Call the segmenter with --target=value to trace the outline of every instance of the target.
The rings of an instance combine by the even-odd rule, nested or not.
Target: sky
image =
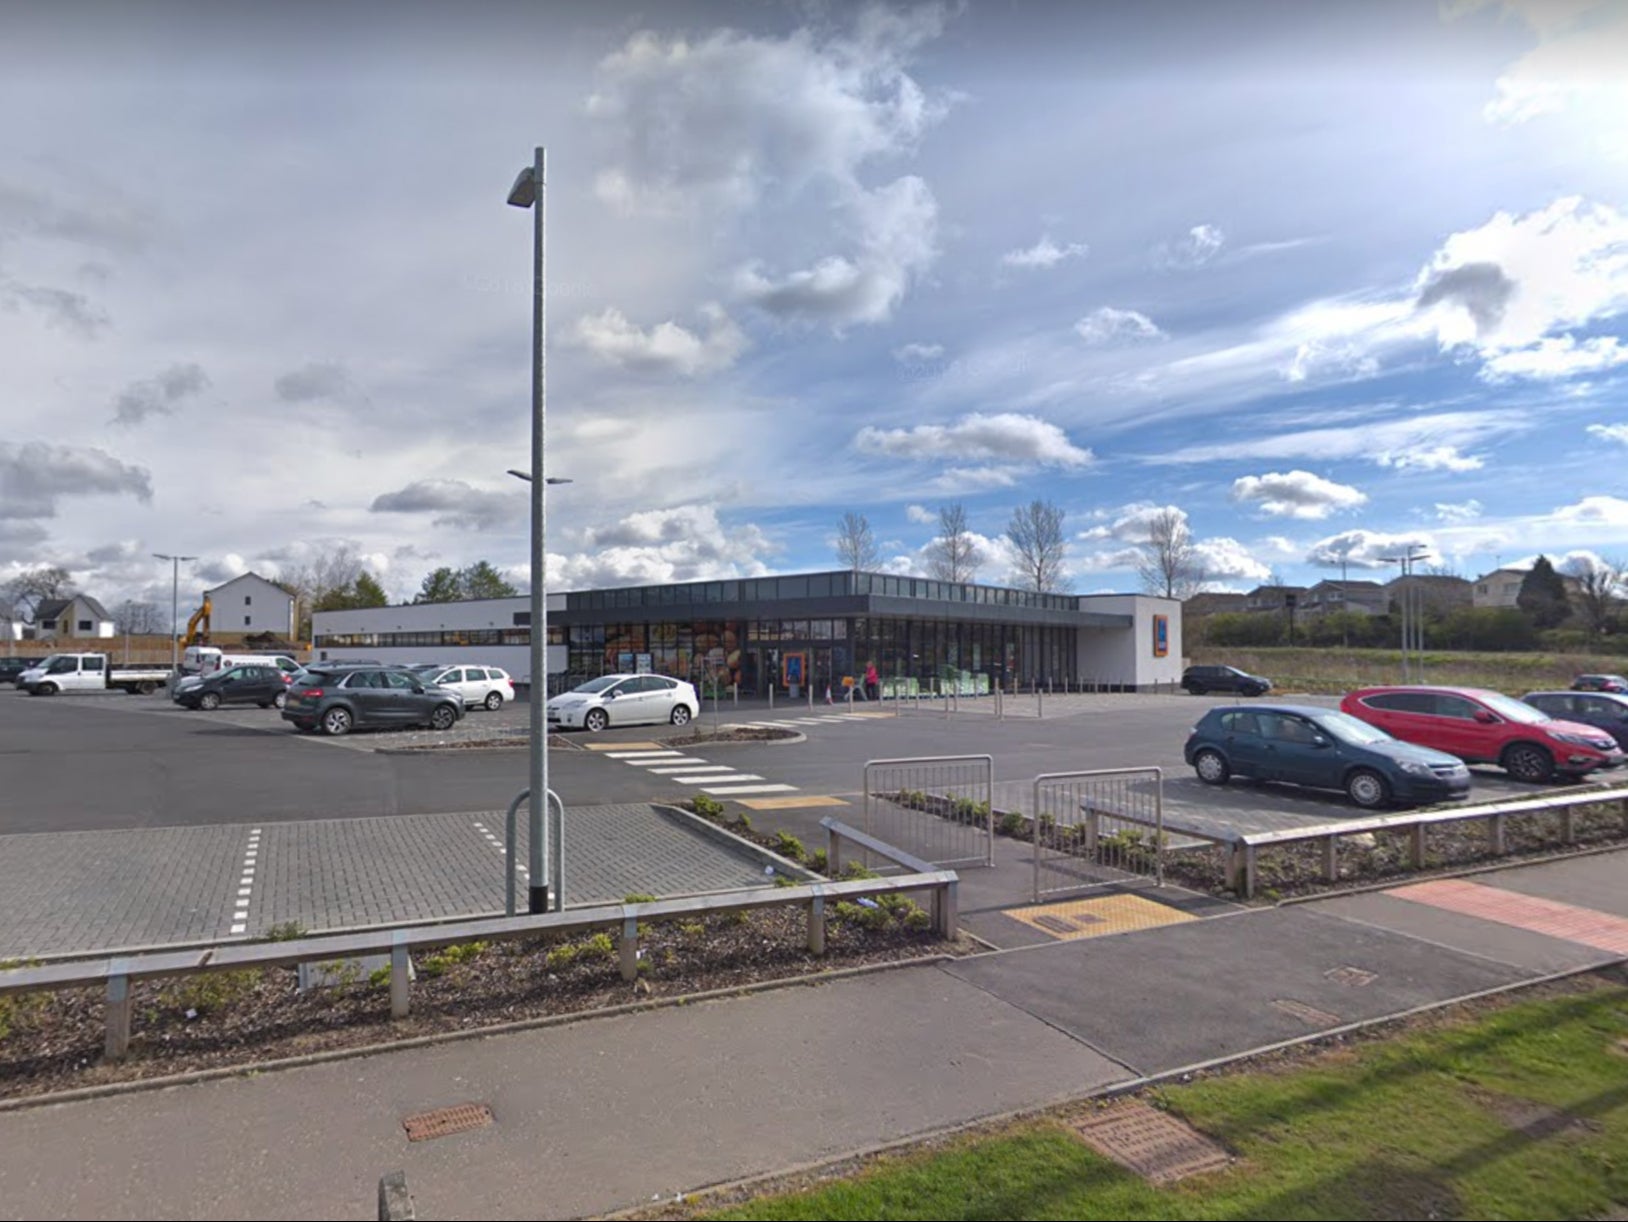
[[[1628,0],[1270,3],[968,3],[862,7],[843,3],[112,4],[0,5],[0,578],[52,563],[105,603],[170,600],[171,565],[151,553],[183,554],[182,599],[249,569],[270,577],[344,547],[360,555],[394,598],[409,599],[431,569],[485,559],[527,587],[528,487],[505,472],[530,466],[532,214],[505,204],[514,175],[547,147],[547,461],[548,569],[552,589],[834,569],[837,521],[850,510],[868,518],[886,571],[923,572],[942,505],[963,504],[992,584],[1013,573],[1005,531],[1015,508],[1043,498],[1064,509],[1069,583],[1079,593],[1134,590],[1149,518],[1168,506],[1186,515],[1210,589],[1395,573],[1382,559],[1416,543],[1439,568],[1469,577],[1543,553],[1575,565],[1628,554]]]

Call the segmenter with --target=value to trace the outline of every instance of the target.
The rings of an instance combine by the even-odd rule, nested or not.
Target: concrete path
[[[1270,1044],[1570,969],[1621,961],[1628,947],[1628,852],[1614,853],[1278,908],[1175,910],[1157,927],[1093,938],[1083,917],[1068,940],[824,984],[148,1093],[0,1113],[0,1217],[357,1218],[370,1216],[378,1175],[402,1167],[423,1218],[557,1218],[612,1210],[719,1181],[776,1170]],[[491,1105],[493,1127],[413,1145],[404,1140],[403,1115],[467,1101]],[[1091,899],[1101,910],[1161,904],[1144,889],[1133,896]]]

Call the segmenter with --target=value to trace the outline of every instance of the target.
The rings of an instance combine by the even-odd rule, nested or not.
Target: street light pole
[[[528,912],[535,914],[549,911],[550,899],[546,861],[547,841],[544,821],[548,803],[548,756],[546,710],[547,686],[546,494],[548,483],[545,460],[546,391],[546,148],[536,147],[533,164],[520,171],[508,196],[509,205],[532,209],[534,246],[531,469],[531,535],[530,652],[531,681],[528,694],[530,731],[528,818],[529,840],[529,877]]]
[[[1400,600],[1402,616],[1401,635],[1403,674],[1404,682],[1412,682],[1413,656],[1416,640],[1419,654],[1420,679],[1422,677],[1422,623],[1414,622],[1422,619],[1422,597],[1417,597],[1412,584],[1406,580],[1412,575],[1412,567],[1415,562],[1427,557],[1429,548],[1421,544],[1408,544],[1401,556],[1379,558],[1386,563],[1398,563],[1403,581]]]
[[[189,556],[153,553],[155,558],[172,562],[172,620],[171,627],[172,647],[172,679],[179,669],[178,597],[178,568],[180,562],[197,560],[197,556]]]

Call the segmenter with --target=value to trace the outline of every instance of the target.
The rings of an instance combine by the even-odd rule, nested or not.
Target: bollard
[[[637,978],[639,937],[637,917],[632,914],[632,906],[624,906],[624,922],[620,945],[620,966],[622,979],[632,982]]]
[[[816,894],[811,901],[808,916],[808,947],[810,952],[817,955],[824,955],[826,947],[826,928],[825,903],[823,894]]]
[[[410,1002],[410,970],[406,930],[397,930],[394,934],[391,952],[390,975],[390,993],[391,1015],[393,1019],[401,1019],[409,1016]]]
[[[106,991],[106,1033],[104,1053],[108,1061],[122,1060],[127,1053],[130,1037],[132,1003],[129,993],[128,963],[123,958],[110,963]]]

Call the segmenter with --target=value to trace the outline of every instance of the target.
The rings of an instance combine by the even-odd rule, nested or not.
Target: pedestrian
[[[867,700],[879,700],[879,676],[874,659],[867,664],[864,679]]]

